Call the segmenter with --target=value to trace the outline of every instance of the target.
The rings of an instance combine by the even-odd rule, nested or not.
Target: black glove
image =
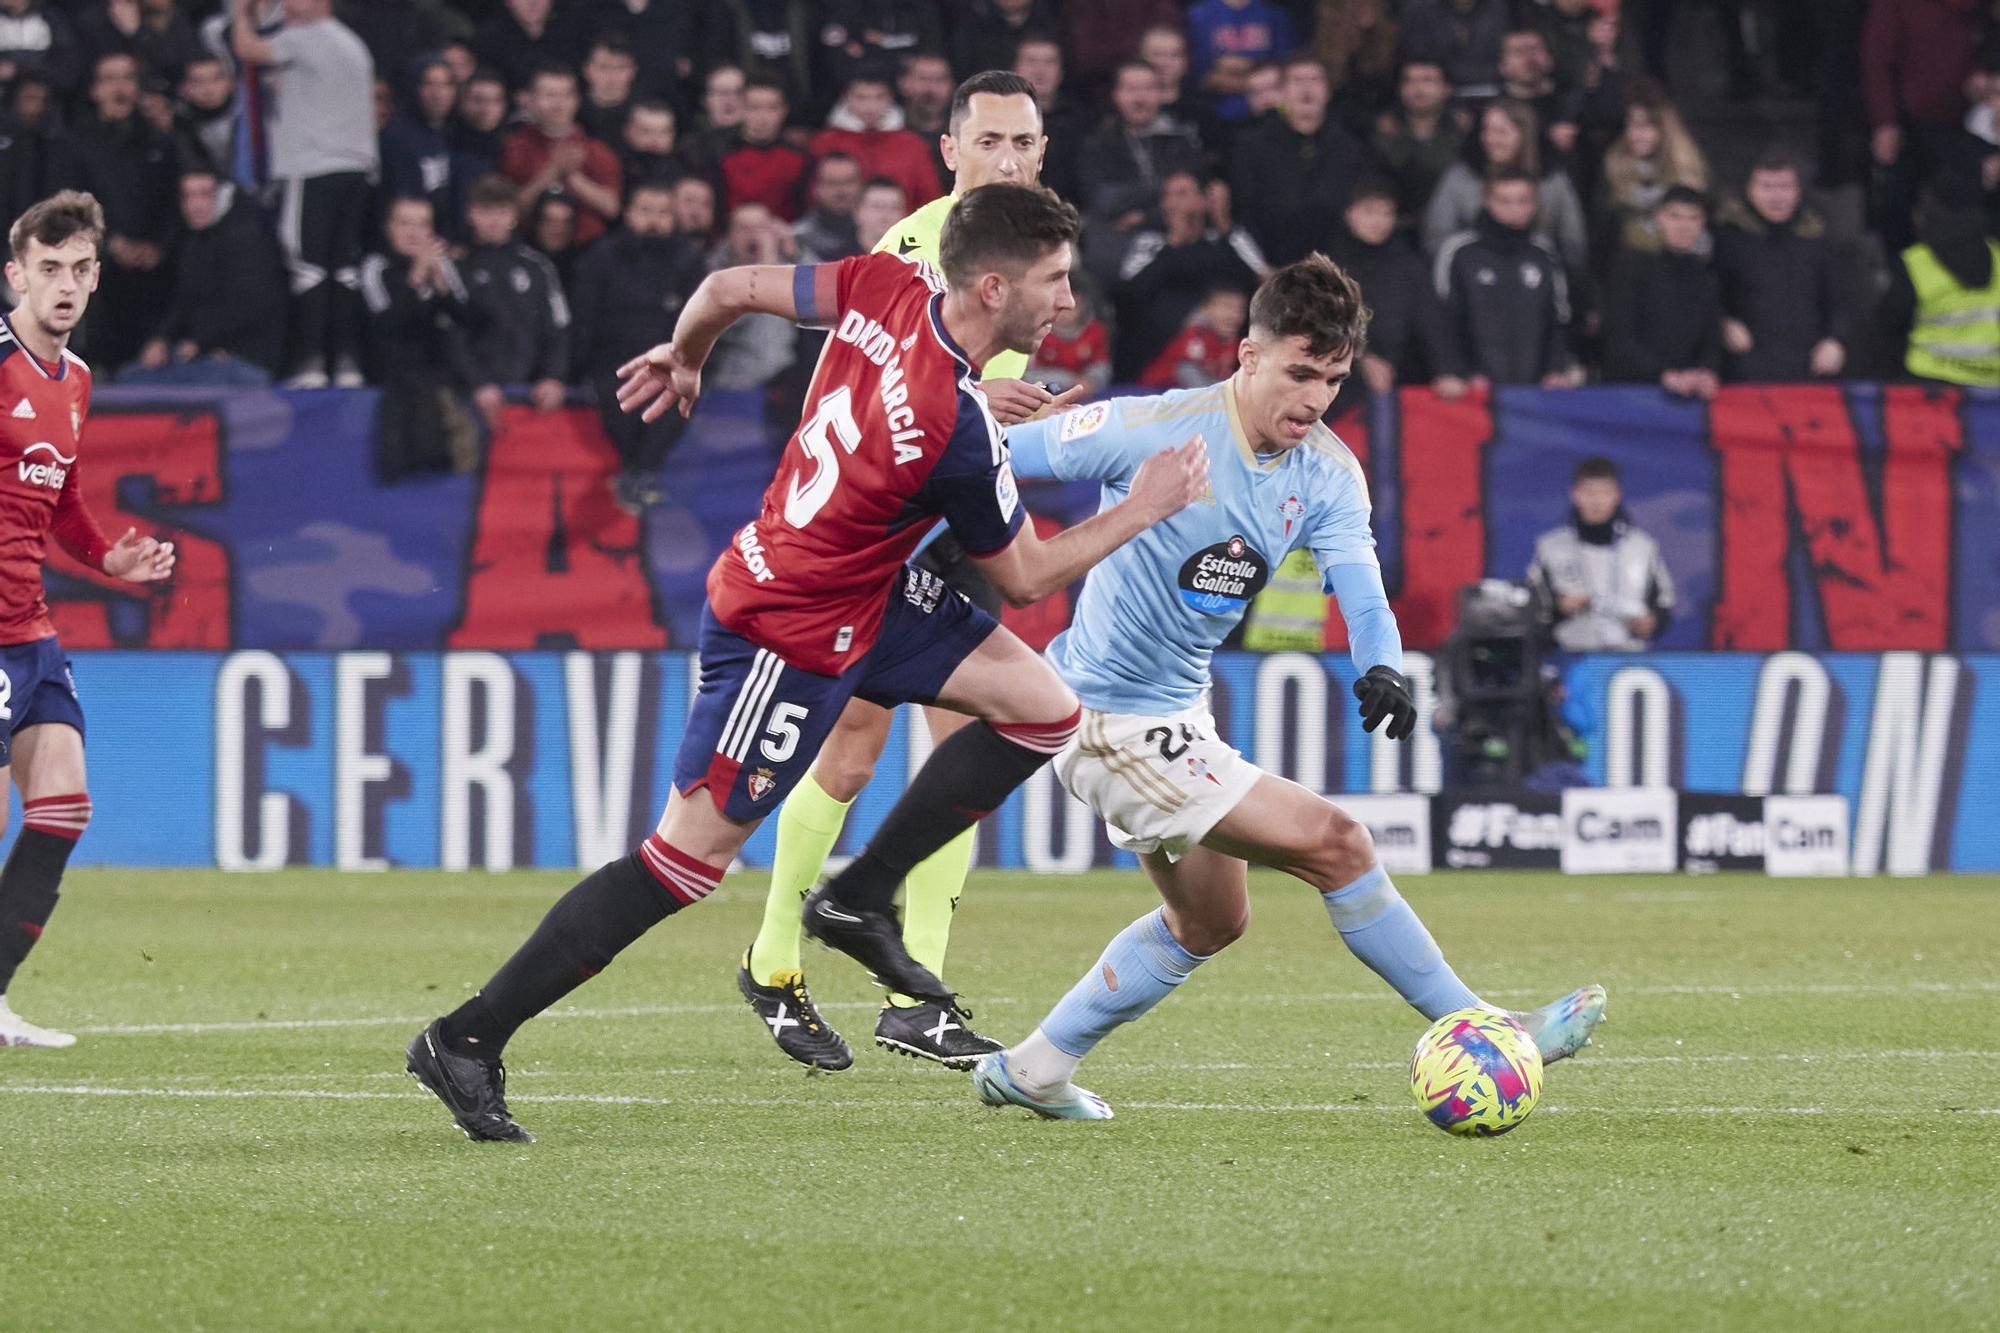
[[[1360,702],[1359,711],[1364,731],[1372,733],[1388,718],[1386,734],[1390,740],[1402,740],[1412,733],[1416,724],[1416,711],[1407,682],[1401,674],[1386,666],[1378,665],[1371,668],[1353,684],[1353,693]]]

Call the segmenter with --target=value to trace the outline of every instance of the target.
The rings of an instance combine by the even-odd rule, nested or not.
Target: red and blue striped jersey
[[[1024,520],[1001,431],[977,383],[978,370],[943,326],[944,279],[932,265],[885,254],[873,254],[793,270],[799,321],[832,330],[813,378],[801,424],[788,443],[757,518],[736,533],[710,571],[707,586],[711,610],[721,625],[803,669],[835,676],[860,659],[874,643],[898,572],[939,517],[946,521],[970,553],[983,556],[1006,548]]]

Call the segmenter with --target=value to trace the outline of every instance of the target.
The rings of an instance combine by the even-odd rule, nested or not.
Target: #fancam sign
[[[1563,842],[1560,861],[1563,872],[1580,874],[1609,873],[1670,872],[1677,868],[1677,793],[1670,789],[1572,789],[1563,792],[1562,809]]]

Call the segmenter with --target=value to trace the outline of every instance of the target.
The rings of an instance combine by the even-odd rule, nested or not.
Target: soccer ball
[[[1460,1136],[1490,1136],[1506,1133],[1524,1121],[1539,1100],[1543,1079],[1543,1061],[1531,1035],[1512,1016],[1493,1010],[1469,1007],[1440,1017],[1419,1039],[1410,1063],[1411,1088],[1419,1108],[1437,1127]]]

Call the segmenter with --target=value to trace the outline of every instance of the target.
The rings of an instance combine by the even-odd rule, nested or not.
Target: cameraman
[[[1610,459],[1598,456],[1583,459],[1572,474],[1570,522],[1540,535],[1526,576],[1553,618],[1552,633],[1557,646],[1568,652],[1640,650],[1665,631],[1675,599],[1672,581],[1654,538],[1632,524],[1623,509],[1619,470]]]

